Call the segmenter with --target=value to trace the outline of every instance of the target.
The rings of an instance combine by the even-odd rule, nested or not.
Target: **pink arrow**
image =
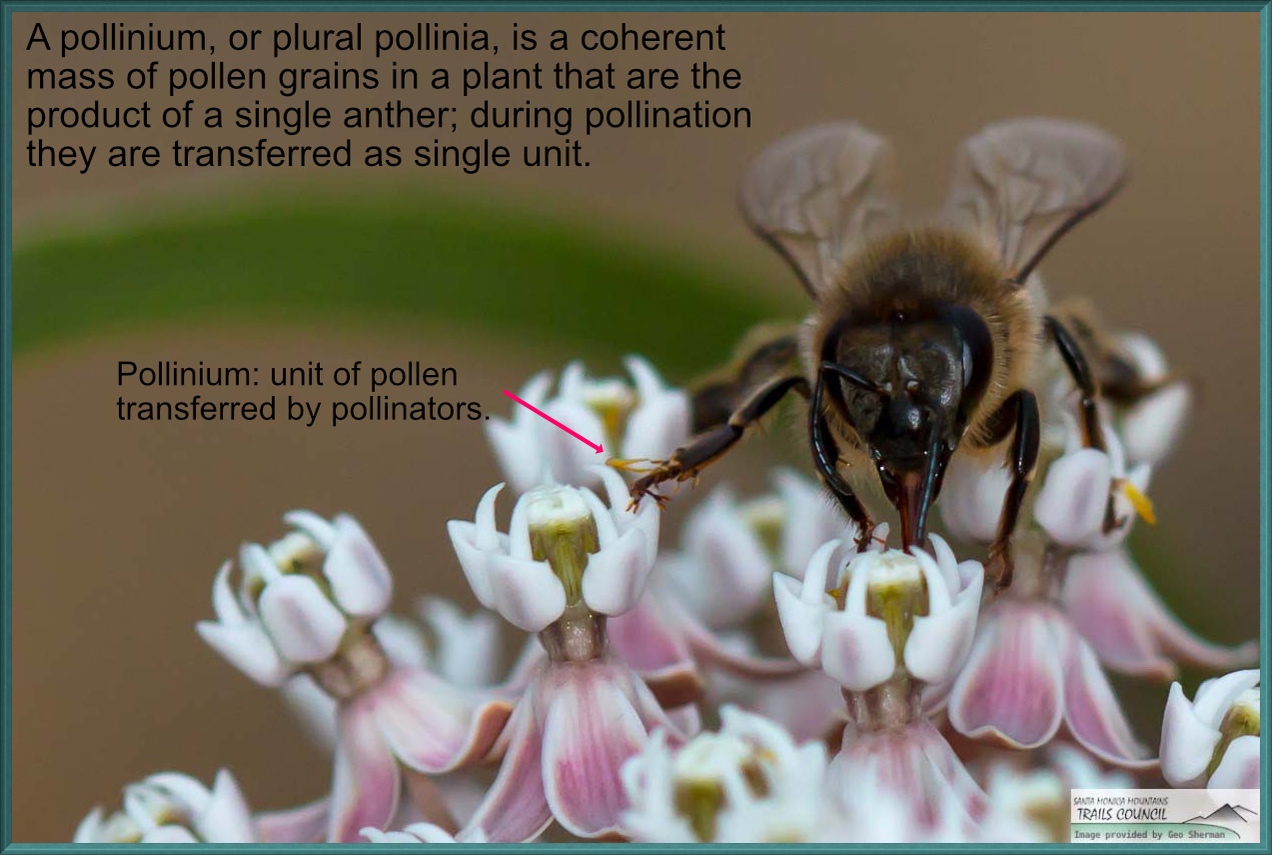
[[[593,449],[597,455],[603,452],[603,445],[592,442],[574,430],[509,391],[505,389],[503,393],[512,400],[528,409],[582,442]]]

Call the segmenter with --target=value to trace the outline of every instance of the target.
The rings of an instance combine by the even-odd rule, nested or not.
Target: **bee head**
[[[904,544],[921,544],[926,535],[927,512],[939,489],[948,460],[961,441],[971,410],[984,394],[992,364],[992,339],[985,321],[969,307],[939,303],[916,311],[898,310],[866,323],[844,322],[833,327],[824,342],[819,378],[839,415],[856,433],[871,455],[888,498],[900,512]]]

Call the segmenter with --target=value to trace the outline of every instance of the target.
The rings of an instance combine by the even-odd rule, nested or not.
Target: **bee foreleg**
[[[823,482],[858,529],[857,544],[858,551],[865,551],[873,534],[874,524],[864,506],[838,470],[839,450],[825,417],[821,410],[822,384],[819,376],[810,408],[810,432],[814,462]]]
[[[676,450],[670,458],[634,482],[631,489],[632,507],[636,506],[644,495],[650,494],[659,484],[670,481],[681,482],[697,478],[701,471],[730,450],[744,435],[746,430],[754,426],[792,390],[808,395],[808,382],[802,375],[777,377],[759,387],[724,423],[711,428],[700,434],[687,445]]]
[[[1038,458],[1040,442],[1040,415],[1036,397],[1030,390],[1018,390],[1007,399],[991,419],[991,424],[1001,425],[1002,435],[991,437],[987,443],[991,445],[1005,437],[1007,431],[1014,431],[1008,462],[1011,472],[1011,479],[1002,506],[995,538],[989,549],[988,575],[993,575],[995,590],[1000,591],[1010,586],[1014,569],[1011,542],[1025,494],[1034,474]]]

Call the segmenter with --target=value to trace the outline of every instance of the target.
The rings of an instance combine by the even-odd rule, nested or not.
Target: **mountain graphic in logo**
[[[1244,823],[1258,820],[1258,814],[1254,811],[1238,805],[1225,804],[1207,815],[1198,815],[1184,822],[1189,823],[1216,822],[1237,823]]]

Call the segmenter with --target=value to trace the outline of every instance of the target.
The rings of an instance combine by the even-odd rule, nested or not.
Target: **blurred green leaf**
[[[598,232],[595,227],[467,201],[393,192],[356,198],[287,194],[278,200],[139,223],[127,229],[54,238],[16,251],[13,263],[14,356],[86,335],[164,323],[250,320],[299,325],[316,321],[491,334],[522,343],[608,357],[638,351],[682,379],[728,357],[740,333],[757,322],[799,315],[798,288],[786,303],[699,258],[685,258],[632,239]]]

